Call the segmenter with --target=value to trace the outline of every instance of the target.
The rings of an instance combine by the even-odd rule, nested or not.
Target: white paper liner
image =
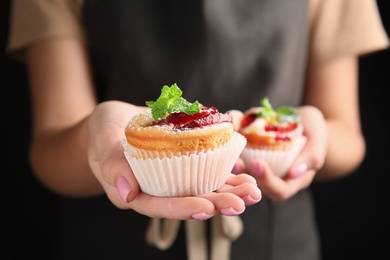
[[[194,196],[214,191],[220,188],[226,181],[235,163],[239,157],[246,144],[246,140],[244,136],[235,132],[229,143],[222,147],[212,150],[199,152],[189,155],[175,156],[170,158],[138,159],[134,156],[134,149],[139,150],[128,144],[125,138],[122,139],[122,144],[124,148],[124,153],[127,160],[133,171],[142,191],[151,195],[158,196]]]
[[[306,137],[302,136],[296,140],[288,150],[282,151],[273,150],[259,149],[245,147],[241,155],[241,157],[249,169],[250,170],[251,161],[255,159],[263,159],[268,162],[269,166],[276,175],[280,177],[284,177],[287,173],[290,166],[295,158],[302,149],[306,142]]]

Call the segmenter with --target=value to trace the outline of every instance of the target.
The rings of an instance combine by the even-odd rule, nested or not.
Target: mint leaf
[[[279,121],[286,122],[297,122],[301,119],[300,118],[298,114],[294,108],[289,106],[282,106],[277,109],[277,116],[279,120]]]
[[[158,120],[167,116],[172,113],[179,112],[183,112],[189,115],[192,115],[200,111],[198,100],[193,103],[188,102],[186,99],[182,98],[182,90],[178,87],[176,83],[170,86],[164,85],[161,91],[159,98],[155,101],[146,101],[146,105],[151,108],[152,112],[152,116],[154,120]]]
[[[263,109],[259,114],[260,117],[264,118],[269,121],[272,122],[274,122],[276,118],[276,113],[273,108],[268,99],[269,98],[264,98],[261,100],[261,104],[263,108]]]
[[[275,111],[268,99],[269,98],[263,98],[261,101],[261,105],[263,106],[263,110],[257,115],[265,119],[272,124],[276,124],[279,122],[285,122],[289,123],[294,122],[298,122],[300,119],[299,115],[293,107],[289,106],[281,106]]]
[[[195,102],[188,107],[187,107],[185,111],[182,111],[189,115],[192,115],[198,113],[200,111],[200,107],[199,107],[200,105],[198,101],[195,101]]]

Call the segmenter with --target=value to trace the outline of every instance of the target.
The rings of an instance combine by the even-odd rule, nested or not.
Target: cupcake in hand
[[[228,113],[221,113],[215,106],[204,106],[197,101],[191,103],[182,97],[182,90],[174,83],[172,86],[163,86],[161,94],[156,101],[147,101],[146,104],[150,109],[131,118],[124,131],[125,135],[122,142],[125,155],[143,192],[156,196],[194,196],[215,191],[224,185],[235,163],[246,144],[246,139],[233,129],[232,116]]]
[[[280,106],[275,110],[270,103],[267,97],[261,100],[261,107],[253,107],[244,112],[233,110],[229,111],[232,115],[234,119],[235,130],[242,134],[247,140],[247,144],[242,153],[241,157],[248,168],[250,174],[251,161],[257,159],[264,159],[276,175],[282,177],[286,175],[290,166],[295,158],[301,150],[306,142],[306,138],[303,134],[303,127],[298,113],[293,107],[287,106]]]

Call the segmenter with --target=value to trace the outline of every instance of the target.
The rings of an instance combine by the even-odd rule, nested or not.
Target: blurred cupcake
[[[198,101],[191,103],[181,97],[182,92],[175,83],[171,87],[163,86],[159,99],[145,103],[152,109],[134,116],[129,122],[125,129],[125,137],[122,142],[125,155],[143,192],[157,196],[194,196],[214,191],[218,189],[224,184],[246,143],[245,138],[233,130],[232,117],[229,113],[221,113],[213,106],[208,107],[201,105]]]
[[[243,113],[237,110],[228,111],[233,117],[235,130],[242,134],[247,140],[247,144],[242,153],[241,157],[251,172],[251,161],[255,159],[264,159],[276,175],[282,177],[286,175],[291,164],[303,147],[306,142],[306,138],[303,134],[303,127],[300,121],[300,117],[294,108],[289,106],[282,106],[274,110],[268,99],[269,98],[265,98],[261,101],[262,107],[254,107],[249,109]]]

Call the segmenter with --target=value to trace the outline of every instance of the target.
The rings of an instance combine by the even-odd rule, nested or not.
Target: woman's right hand
[[[98,105],[88,120],[88,158],[90,167],[96,178],[100,183],[111,202],[117,207],[123,209],[132,209],[142,214],[155,218],[186,219],[208,219],[216,214],[231,215],[239,215],[245,210],[245,206],[254,204],[260,201],[261,193],[254,178],[246,174],[238,175],[231,175],[224,186],[214,192],[194,197],[160,197],[152,196],[142,192],[134,175],[125,157],[121,140],[124,136],[124,129],[132,116],[149,108],[135,106],[124,102],[116,101],[108,101]]]

